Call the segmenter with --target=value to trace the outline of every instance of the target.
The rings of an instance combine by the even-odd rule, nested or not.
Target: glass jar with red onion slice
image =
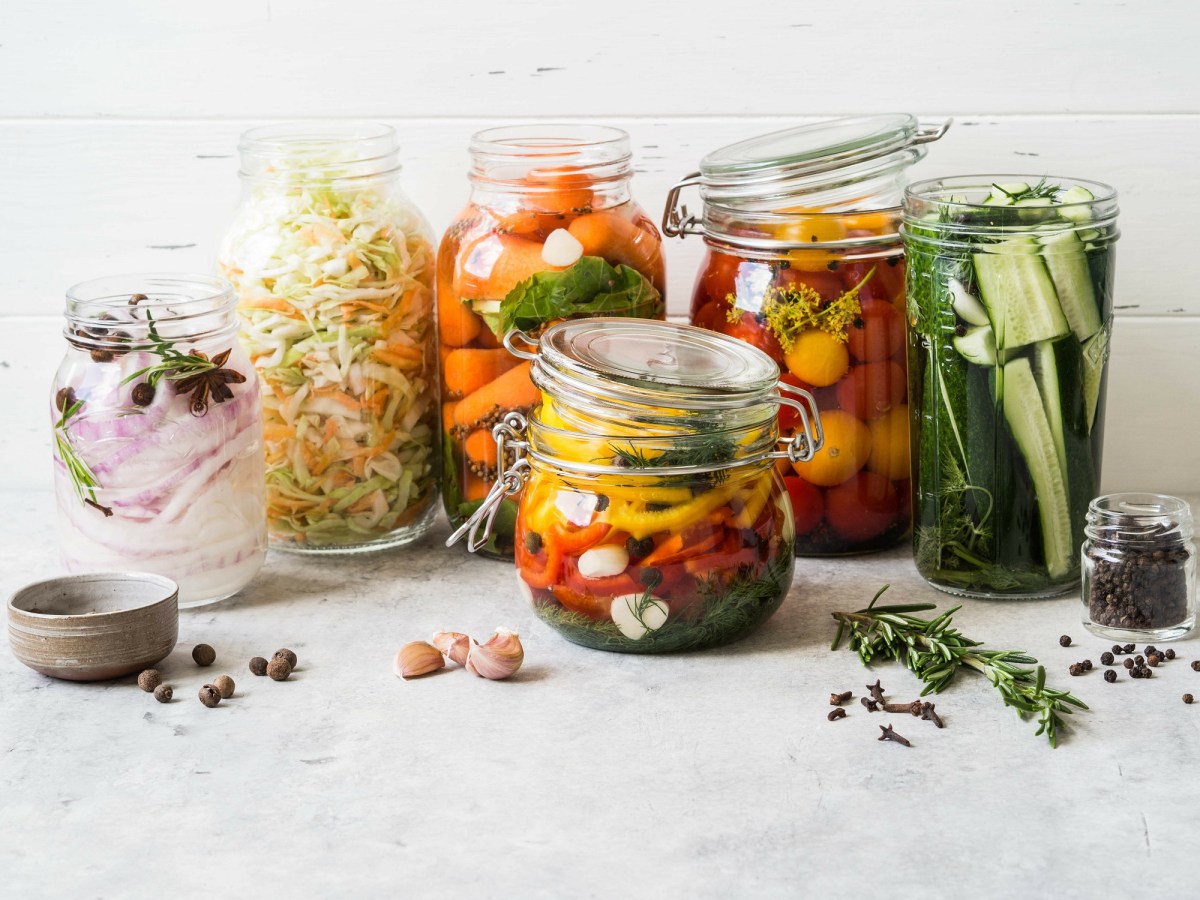
[[[167,575],[180,585],[180,606],[197,606],[223,599],[244,588],[260,569],[266,554],[265,485],[259,390],[248,361],[237,342],[234,289],[223,279],[203,275],[139,274],[98,279],[74,286],[67,293],[65,336],[69,347],[56,375],[50,399],[60,543],[65,566],[73,572],[131,569]]]

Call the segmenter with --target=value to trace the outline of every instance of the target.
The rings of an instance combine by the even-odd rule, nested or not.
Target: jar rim
[[[288,183],[314,179],[338,180],[375,178],[396,173],[401,169],[396,131],[390,125],[371,121],[294,121],[257,126],[242,132],[238,146],[240,161],[239,176],[247,180]]]
[[[949,195],[959,194],[972,189],[989,193],[997,184],[1015,182],[1035,183],[1039,181],[1088,188],[1094,199],[1059,205],[1066,207],[1076,206],[1086,207],[1118,199],[1116,189],[1104,182],[1052,174],[1032,175],[1028,173],[999,173],[995,174],[973,174],[925,179],[911,183],[905,188],[905,201],[903,205],[906,210],[914,200],[969,209],[989,209],[989,205],[982,202],[944,199],[936,195],[943,192]]]
[[[105,348],[111,343],[105,339],[108,329],[119,326],[141,332],[143,338],[149,329],[149,320],[135,318],[134,311],[153,308],[156,324],[167,325],[196,339],[237,329],[233,313],[237,298],[233,285],[221,276],[193,273],[152,272],[148,273],[124,273],[91,279],[74,284],[66,290],[65,324],[63,333],[70,344],[87,348]],[[132,297],[140,294],[146,298],[135,303],[131,302]],[[130,334],[129,340],[136,341],[139,335]]]
[[[560,192],[563,188],[561,182],[548,178],[540,184],[536,175],[566,172],[581,176],[589,186],[623,181],[632,175],[632,154],[629,134],[622,129],[600,124],[547,122],[492,127],[473,134],[467,147],[472,165],[467,177],[473,184],[481,186],[495,185],[503,191],[535,194]]]

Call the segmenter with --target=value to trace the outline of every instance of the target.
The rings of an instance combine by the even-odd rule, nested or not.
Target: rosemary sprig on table
[[[107,517],[111,517],[113,513],[111,508],[100,504],[97,499],[95,489],[100,487],[99,481],[86,462],[74,447],[67,429],[68,422],[82,409],[84,402],[77,400],[63,404],[60,416],[54,427],[54,433],[57,450],[71,480],[80,501],[100,511]]]
[[[1046,688],[1044,667],[1029,668],[1037,659],[1020,651],[984,650],[980,642],[968,639],[952,626],[952,616],[960,607],[955,607],[929,620],[911,614],[934,609],[934,604],[925,603],[902,605],[876,606],[877,599],[889,588],[885,584],[866,608],[855,612],[833,612],[833,617],[839,624],[831,649],[837,649],[845,633],[849,631],[849,645],[867,666],[877,656],[884,656],[903,663],[926,684],[921,696],[942,691],[953,679],[961,667],[966,666],[983,674],[999,692],[1006,706],[1013,706],[1021,716],[1036,715],[1039,722],[1038,735],[1045,733],[1052,747],[1056,747],[1059,728],[1063,725],[1062,715],[1073,713],[1072,707],[1087,709],[1086,704],[1069,692]]]

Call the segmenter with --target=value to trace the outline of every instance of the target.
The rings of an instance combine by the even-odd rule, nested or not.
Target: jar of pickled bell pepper
[[[813,459],[781,462],[780,467],[794,511],[799,555],[832,555],[883,549],[897,544],[911,528],[904,291],[904,256],[899,234],[900,204],[907,169],[925,155],[922,144],[939,138],[947,126],[923,127],[909,114],[836,119],[756,137],[712,152],[668,196],[663,226],[669,236],[701,235],[707,247],[693,293],[691,323],[749,342],[769,355],[780,367],[783,383],[812,392],[821,411],[825,442]],[[677,205],[682,189],[698,185],[704,207],[699,220]],[[793,410],[780,408],[780,433],[791,434],[797,423]]]
[[[518,331],[505,338],[514,353],[529,363],[541,400],[526,416],[510,414],[495,428],[497,456],[506,468],[479,508],[451,541],[470,531],[472,548],[483,545],[503,499],[520,495],[515,530],[517,582],[539,618],[572,642],[603,650],[643,653],[698,649],[734,641],[752,632],[777,609],[791,588],[794,532],[790,502],[775,463],[809,459],[820,445],[820,422],[811,396],[778,383],[778,369],[768,355],[744,343],[690,326],[622,319],[586,319],[552,326],[537,340]],[[778,435],[778,411],[786,405],[803,424],[786,440]],[[797,396],[782,396],[780,386]]]
[[[372,550],[408,543],[423,534],[434,520],[440,469],[434,295],[435,254],[428,224],[400,189],[397,142],[392,128],[364,122],[322,125],[298,123],[251,129],[240,143],[244,198],[220,249],[219,266],[238,291],[242,341],[261,380],[266,449],[268,518],[273,547],[306,552],[346,552]]]
[[[541,125],[493,128],[476,134],[471,141],[471,200],[445,234],[438,255],[438,313],[442,371],[444,462],[442,495],[451,524],[460,525],[482,501],[496,477],[497,462],[491,428],[509,411],[528,412],[539,396],[530,378],[530,364],[501,347],[502,334],[515,327],[534,335],[553,322],[587,316],[663,317],[665,272],[660,234],[629,192],[632,169],[628,134],[620,130],[601,126]],[[480,552],[500,558],[512,557],[516,503],[507,500],[497,514],[490,542]]]
[[[76,285],[68,291],[64,335],[69,346],[52,385],[51,404],[59,543],[65,567],[72,572],[135,570],[165,575],[178,583],[180,607],[197,606],[227,598],[247,585],[262,566],[266,553],[265,487],[259,388],[251,366],[238,341],[233,287],[222,279],[204,275],[140,274],[103,278]]]

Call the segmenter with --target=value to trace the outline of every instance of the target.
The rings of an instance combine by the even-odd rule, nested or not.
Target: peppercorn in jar
[[[515,524],[517,580],[538,617],[573,642],[598,649],[642,653],[705,648],[735,640],[753,631],[780,606],[792,582],[794,533],[790,503],[774,464],[780,459],[804,460],[820,445],[820,423],[810,396],[796,392],[805,403],[779,394],[777,368],[767,355],[740,342],[693,327],[617,318],[580,320],[554,326],[541,335],[536,354],[515,345],[530,338],[514,331],[506,343],[529,362],[542,399],[527,418],[514,413],[496,428],[498,457],[507,467],[476,513],[450,541],[470,531],[472,548],[482,545],[502,499],[521,493]],[[805,424],[781,449],[777,423],[779,406],[789,406]]]

